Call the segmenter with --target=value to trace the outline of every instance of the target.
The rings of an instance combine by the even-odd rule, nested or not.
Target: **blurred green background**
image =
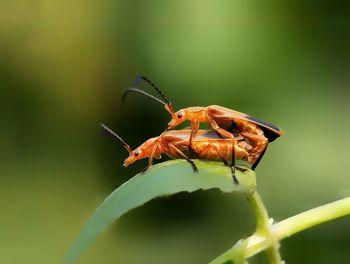
[[[1,147],[0,222],[0,263],[59,263],[72,242],[95,209],[108,194],[146,165],[146,160],[124,169],[120,166],[128,154],[117,141],[101,133],[99,123],[104,122],[120,134],[133,147],[162,132],[171,117],[159,104],[139,95],[132,95],[125,104],[121,104],[120,95],[125,88],[131,86],[137,74],[142,73],[155,81],[172,101],[176,109],[191,106],[222,105],[280,125],[287,133],[272,144],[257,170],[258,187],[272,217],[279,220],[316,206],[350,195],[349,155],[350,139],[349,41],[350,9],[338,1],[242,1],[159,1],[112,1],[2,0],[0,4],[0,143]],[[125,215],[96,242],[78,263],[206,263],[233,245],[236,240],[253,233],[255,220],[244,198],[236,194],[224,194],[214,190],[158,199]],[[350,258],[350,218],[345,218],[308,230],[282,242],[282,254],[287,263],[348,263]],[[254,258],[252,263],[267,263],[263,255]]]

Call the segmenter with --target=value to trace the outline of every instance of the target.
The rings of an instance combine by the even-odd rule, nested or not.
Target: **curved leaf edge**
[[[109,195],[101,204],[90,218],[64,258],[64,263],[68,264],[76,261],[101,233],[105,231],[113,222],[129,211],[155,198],[163,196],[167,196],[181,192],[193,192],[199,190],[205,190],[217,188],[226,193],[233,192],[241,192],[244,194],[250,194],[254,192],[256,188],[255,172],[244,167],[244,171],[236,170],[235,174],[239,182],[237,186],[233,181],[230,168],[218,162],[198,160],[194,160],[199,170],[199,173],[194,173],[191,167],[185,160],[170,160],[153,166],[145,174],[139,173],[120,186]]]

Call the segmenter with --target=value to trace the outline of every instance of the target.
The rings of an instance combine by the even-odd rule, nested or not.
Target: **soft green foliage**
[[[218,264],[225,263],[230,260],[234,260],[237,263],[245,263],[241,261],[255,255],[264,250],[276,246],[276,242],[286,238],[294,234],[312,227],[316,225],[348,215],[350,215],[350,197],[348,197],[304,212],[277,223],[269,227],[271,233],[263,236],[258,231],[248,238],[240,240],[230,249],[209,263],[212,264]],[[276,263],[276,258],[270,258],[270,263]],[[277,257],[277,264],[280,260]]]
[[[172,160],[154,166],[146,173],[142,174],[138,174],[122,185],[109,195],[98,208],[86,225],[66,256],[65,263],[73,263],[100,234],[117,219],[130,210],[143,204],[154,198],[173,194],[184,191],[191,192],[202,189],[205,190],[214,188],[218,188],[224,192],[240,191],[247,195],[253,194],[256,188],[255,173],[247,169],[244,173],[236,169],[236,176],[240,183],[237,185],[233,183],[231,172],[229,168],[220,163],[197,160],[195,161],[200,173],[193,173],[191,166],[186,161],[180,160]]]
[[[65,263],[74,263],[93,241],[116,220],[127,212],[157,197],[169,195],[184,191],[192,192],[200,189],[204,190],[217,188],[224,192],[238,191],[245,195],[255,215],[256,221],[256,229],[254,234],[248,238],[239,240],[233,247],[212,261],[212,264],[230,263],[245,264],[248,258],[266,249],[270,264],[281,264],[282,260],[279,251],[279,241],[289,236],[318,224],[343,216],[350,214],[350,197],[305,212],[275,224],[270,220],[266,209],[256,189],[255,173],[247,168],[242,172],[237,169],[236,176],[240,185],[234,185],[230,169],[220,163],[197,160],[195,162],[199,169],[199,173],[194,173],[188,163],[183,160],[173,160],[153,166],[147,173],[137,175],[112,192],[98,208],[86,225],[66,256]]]

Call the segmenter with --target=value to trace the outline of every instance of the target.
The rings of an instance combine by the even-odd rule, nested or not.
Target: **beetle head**
[[[172,119],[168,124],[168,129],[171,129],[177,126],[183,122],[187,120],[187,115],[186,111],[182,110],[178,110],[180,111],[174,112],[172,114]]]
[[[124,160],[123,166],[126,167],[135,162],[138,160],[142,160],[141,159],[150,157],[152,150],[157,143],[158,137],[153,138],[149,139],[133,151],[129,152],[129,157]]]
[[[124,160],[123,166],[126,167],[138,160],[141,159],[145,158],[143,157],[143,153],[141,147],[140,147],[138,148],[133,151],[129,152],[129,157]]]

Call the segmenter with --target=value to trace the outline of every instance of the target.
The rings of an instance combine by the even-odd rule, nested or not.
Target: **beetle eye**
[[[136,150],[134,153],[135,156],[138,156],[139,154],[138,150],[137,152]]]
[[[182,113],[180,113],[176,116],[179,118],[183,117],[182,116]]]

